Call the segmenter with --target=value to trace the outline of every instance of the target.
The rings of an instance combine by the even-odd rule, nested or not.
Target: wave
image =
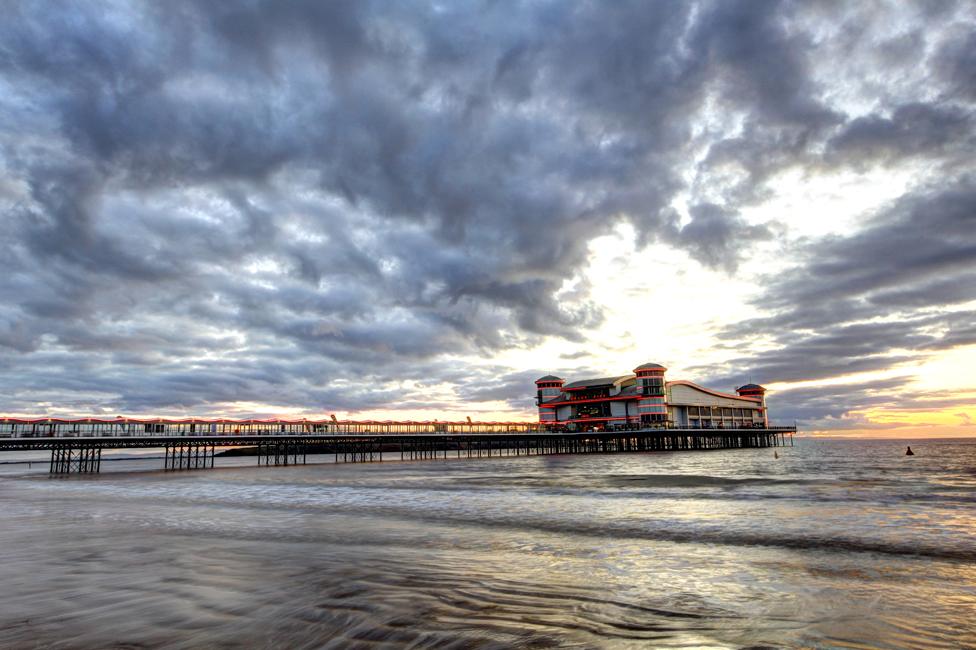
[[[872,553],[890,556],[911,557],[976,564],[976,546],[952,546],[909,539],[903,541],[826,535],[814,532],[801,534],[768,530],[754,532],[725,528],[681,528],[640,526],[621,522],[605,525],[595,525],[582,520],[531,519],[524,516],[486,518],[485,512],[464,516],[387,506],[359,506],[330,504],[319,507],[310,504],[250,503],[229,503],[225,501],[199,500],[210,505],[252,508],[262,510],[283,510],[296,514],[349,516],[365,520],[384,517],[390,520],[439,526],[452,526],[521,533],[539,533],[607,539],[701,545],[714,545],[753,548],[789,549],[828,553]],[[197,520],[187,523],[196,530],[180,529],[181,534],[205,533],[264,540],[268,531],[228,527],[226,519],[212,530]],[[325,537],[301,531],[282,529],[275,533],[277,539],[302,542],[358,543],[336,539],[331,532]],[[181,528],[183,522],[177,522],[177,528]]]
[[[605,526],[590,526],[576,522],[570,523],[546,521],[495,521],[489,522],[458,517],[426,515],[406,518],[436,524],[463,525],[497,529],[508,529],[531,532],[580,535],[603,538],[611,536],[617,539],[629,538],[646,541],[748,547],[766,547],[827,552],[858,553],[873,553],[896,556],[914,556],[932,559],[976,563],[976,548],[955,548],[942,545],[922,544],[915,541],[900,542],[885,540],[790,535],[765,532],[760,534],[727,530],[670,530],[662,528],[654,529],[623,525]],[[396,513],[395,517],[402,520],[402,513]]]
[[[825,482],[817,479],[788,479],[757,477],[734,478],[706,475],[676,474],[649,474],[645,475],[620,475],[600,477],[600,481],[606,485],[616,487],[669,487],[682,488],[713,487],[732,488],[746,486],[767,486],[808,485]]]

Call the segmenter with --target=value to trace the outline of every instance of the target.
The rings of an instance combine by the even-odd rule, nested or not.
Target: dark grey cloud
[[[936,70],[948,83],[950,96],[976,102],[976,35],[969,25],[958,25],[956,31],[943,43],[936,59]]]
[[[724,270],[732,274],[741,262],[747,248],[744,244],[752,244],[774,238],[773,230],[768,225],[752,225],[743,220],[739,215],[714,204],[706,203],[692,206],[690,210],[691,220],[672,235],[664,238],[687,250],[690,256],[705,266]]]
[[[972,397],[965,391],[927,391],[910,387],[912,376],[906,375],[879,380],[814,387],[793,388],[776,392],[767,401],[769,408],[783,421],[799,421],[808,430],[861,430],[868,429],[883,430],[901,427],[897,422],[880,423],[871,420],[865,413],[871,410],[888,411],[893,413],[910,412],[914,414],[947,411],[971,405]],[[959,413],[960,424],[968,424],[965,413]],[[924,417],[919,423],[925,427]]]
[[[862,428],[867,424],[863,419],[851,416],[850,412],[868,408],[879,408],[895,404],[904,397],[904,389],[910,378],[902,376],[875,381],[788,389],[771,394],[767,402],[771,412],[784,422],[795,420],[803,422],[806,427],[819,429]]]
[[[779,313],[770,319],[736,325],[729,331],[742,333],[759,326],[811,330],[877,315],[885,315],[900,308],[943,307],[976,299],[976,285],[964,281],[976,267],[976,178],[966,176],[950,184],[920,189],[899,199],[875,215],[860,232],[849,235],[835,235],[811,243],[795,253],[798,263],[790,270],[765,279],[766,290],[758,303]]]
[[[0,31],[0,300],[0,410],[37,411],[60,403],[81,410],[197,409],[226,400],[349,410],[389,404],[400,385],[402,405],[432,400],[421,386],[454,383],[458,399],[518,401],[515,384],[536,371],[458,372],[452,359],[535,345],[547,336],[579,342],[606,317],[585,283],[561,292],[587,262],[589,241],[630,223],[641,246],[657,242],[684,250],[699,263],[734,275],[753,242],[778,237],[777,225],[748,223],[742,205],[762,199],[775,172],[793,166],[892,164],[924,154],[957,173],[973,120],[967,69],[972,39],[956,39],[960,18],[950,9],[929,17],[931,31],[856,39],[884,45],[895,65],[913,65],[912,52],[932,50],[929,65],[943,92],[910,101],[894,96],[866,114],[851,116],[821,75],[823,40],[804,7],[787,2],[615,3],[466,3],[278,2],[7,3]],[[853,313],[866,302],[924,307],[926,292],[941,292],[957,303],[970,295],[934,271],[952,266],[935,240],[909,260],[928,279],[882,282],[853,269],[819,267],[811,256],[810,272],[832,275],[839,306]],[[768,294],[777,318],[790,322],[790,287],[814,295],[818,289],[786,278]],[[886,243],[863,240],[830,249],[839,261],[860,250],[876,257]],[[954,324],[943,340],[965,340],[966,324]],[[689,199],[685,219],[672,206],[679,195]],[[862,298],[846,285],[878,285]],[[841,21],[863,26],[863,15],[852,14]]]
[[[896,107],[888,116],[874,114],[857,118],[845,125],[828,143],[827,158],[848,165],[858,162],[899,162],[907,158],[942,158],[951,154],[954,160],[963,155],[967,160],[957,162],[967,163],[976,142],[974,131],[974,117],[971,109],[956,105],[934,105],[922,103],[912,103]]]

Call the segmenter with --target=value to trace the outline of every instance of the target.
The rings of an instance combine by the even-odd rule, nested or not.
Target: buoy
[[[905,455],[907,456],[911,456],[915,455],[910,446],[909,447],[908,445],[907,450]]]

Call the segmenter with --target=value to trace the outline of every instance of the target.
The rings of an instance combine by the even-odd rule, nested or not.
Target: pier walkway
[[[769,447],[792,444],[795,427],[689,429],[676,427],[630,428],[602,431],[558,431],[533,423],[341,422],[337,421],[231,420],[50,420],[0,419],[0,451],[50,450],[50,474],[99,473],[103,449],[164,449],[164,470],[212,469],[218,449],[247,448],[254,454],[258,465],[286,465],[306,463],[308,454],[333,454],[336,462],[359,462],[382,461],[384,453],[403,460],[449,458],[486,458],[498,456],[703,450]]]

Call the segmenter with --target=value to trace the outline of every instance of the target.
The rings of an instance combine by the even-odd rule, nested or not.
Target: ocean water
[[[976,440],[882,441],[798,439],[792,448],[726,451],[472,459],[256,468],[253,459],[221,459],[219,469],[181,473],[150,471],[160,460],[127,460],[104,464],[101,475],[48,479],[44,464],[0,468],[0,648],[394,648],[542,648],[976,648]],[[918,455],[903,456],[908,443]]]

